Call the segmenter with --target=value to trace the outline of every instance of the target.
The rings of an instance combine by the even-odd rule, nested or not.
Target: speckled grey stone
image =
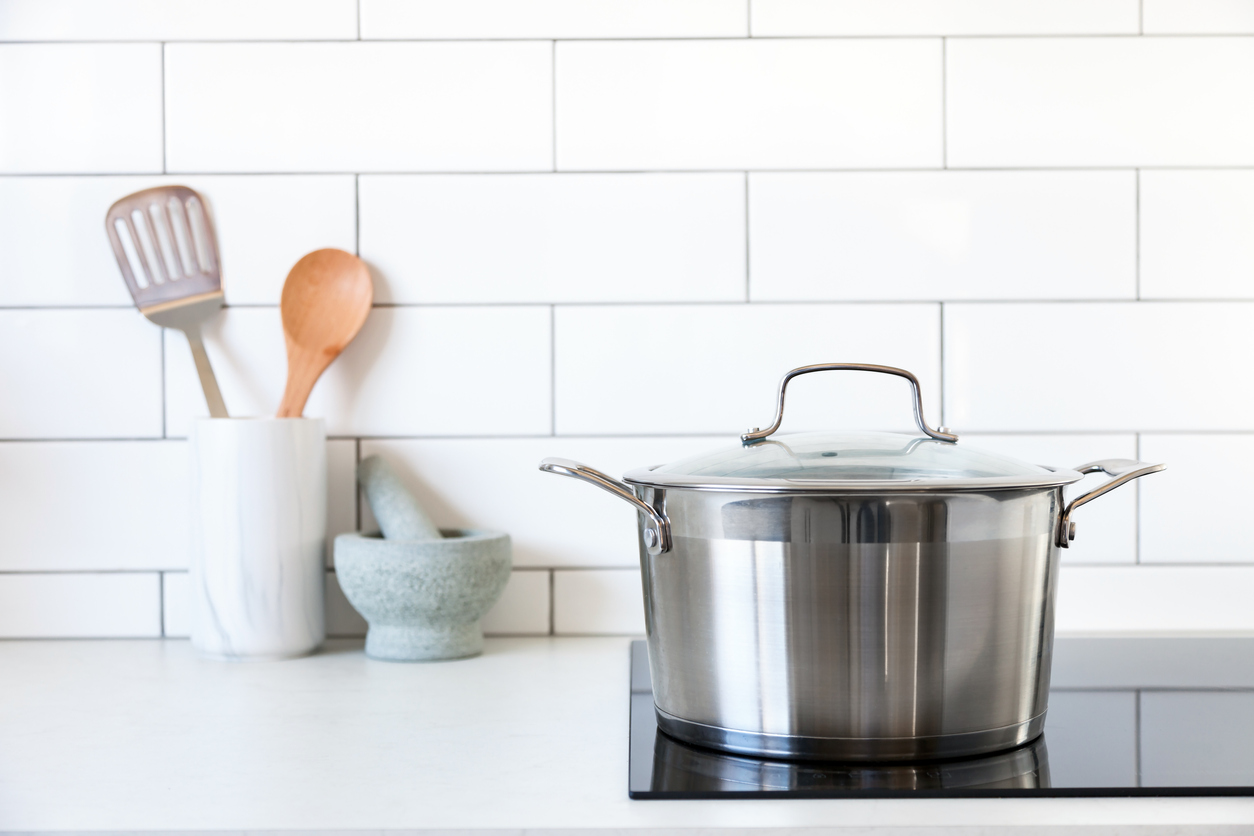
[[[441,533],[386,461],[375,454],[362,460],[358,466],[358,479],[363,488],[372,511],[384,536],[391,540],[414,540],[441,539]]]
[[[369,623],[365,652],[372,658],[394,661],[429,661],[477,656],[483,649],[481,619],[498,599],[511,574],[511,548],[509,535],[500,532],[469,530],[444,530],[442,540],[388,540],[377,535],[341,534],[335,540],[334,560],[338,581],[348,600]]]

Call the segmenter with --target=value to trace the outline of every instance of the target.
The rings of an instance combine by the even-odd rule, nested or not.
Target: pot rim
[[[660,464],[649,467],[633,469],[623,476],[623,481],[636,486],[739,493],[873,495],[885,493],[937,493],[1056,488],[1072,484],[1082,479],[1083,474],[1075,470],[1041,465],[1049,472],[1034,476],[1006,476],[981,478],[852,480],[768,478],[755,479],[752,483],[731,477],[698,476],[654,473],[657,468],[665,466]]]

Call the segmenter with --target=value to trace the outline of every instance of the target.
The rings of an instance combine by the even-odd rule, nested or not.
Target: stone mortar
[[[388,540],[379,535],[341,534],[335,539],[334,562],[339,583],[349,601],[369,623],[365,650],[369,657],[392,661],[428,661],[463,658],[478,655],[483,650],[482,618],[499,597],[509,579],[512,561],[509,535],[499,532],[472,530],[443,530],[444,540]]]

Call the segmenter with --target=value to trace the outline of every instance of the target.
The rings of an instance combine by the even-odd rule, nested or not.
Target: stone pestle
[[[414,541],[423,540],[438,540],[443,536],[413,495],[404,485],[389,464],[377,455],[371,455],[362,460],[358,467],[358,479],[365,492],[367,500],[385,539]]]

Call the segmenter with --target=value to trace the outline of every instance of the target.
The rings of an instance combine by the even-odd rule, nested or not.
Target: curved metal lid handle
[[[934,430],[925,421],[919,381],[912,373],[901,368],[870,364],[834,363],[832,364],[818,364],[796,368],[785,374],[780,383],[776,416],[773,424],[765,430],[753,429],[741,435],[741,441],[747,444],[765,439],[779,429],[783,419],[786,386],[792,378],[813,372],[842,370],[876,372],[898,376],[907,379],[912,386],[914,395],[914,417],[919,428],[927,435],[935,439],[948,442],[956,442],[959,438],[944,427]]]

